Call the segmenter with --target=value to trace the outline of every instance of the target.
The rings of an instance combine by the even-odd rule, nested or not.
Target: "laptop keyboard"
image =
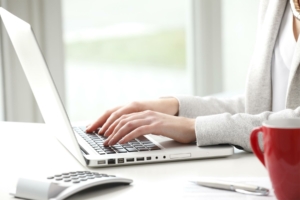
[[[135,139],[134,139],[127,143],[123,144],[117,144],[110,146],[104,146],[103,144],[105,140],[108,137],[94,133],[86,133],[85,131],[85,127],[73,127],[74,132],[81,136],[91,147],[101,155],[110,154],[126,153],[131,152],[147,151],[160,150],[160,148],[144,136],[141,136]]]

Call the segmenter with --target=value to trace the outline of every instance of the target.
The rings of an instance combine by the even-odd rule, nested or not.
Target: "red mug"
[[[300,119],[296,118],[291,119],[280,119],[272,120],[264,122],[262,126],[254,129],[251,134],[250,140],[253,151],[258,158],[267,169],[269,174],[276,197],[280,200],[300,200]],[[263,134],[263,142],[264,152],[260,149],[258,141],[258,135],[261,131]]]

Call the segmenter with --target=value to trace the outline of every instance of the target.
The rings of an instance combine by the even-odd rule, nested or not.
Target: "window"
[[[222,21],[222,46],[223,62],[222,66],[223,72],[223,92],[232,93],[236,93],[243,92],[245,88],[246,78],[249,66],[255,43],[255,40],[257,25],[259,2],[259,0],[248,0],[244,1],[234,0],[222,0],[222,13],[221,17]],[[249,12],[245,12],[245,10],[249,10]]]
[[[145,1],[135,0],[63,0],[64,35],[66,64],[66,103],[68,112],[72,121],[97,118],[104,110],[135,100],[157,98],[163,95],[176,94],[190,94],[187,80],[185,50],[186,0],[149,0]]]
[[[51,0],[39,1],[0,0],[1,6],[31,24],[36,35],[53,77],[72,121],[95,119],[106,109],[135,100],[156,98],[163,95],[182,94],[208,95],[218,92],[224,92],[235,93],[243,90],[247,71],[254,45],[259,0],[145,0],[141,1],[137,0],[73,0],[55,1]],[[3,82],[0,92],[4,106],[1,112],[1,98],[0,102],[0,118],[10,121],[19,121],[42,122],[38,109],[9,40],[2,29],[2,41],[1,41],[3,72],[0,78]],[[63,48],[65,52],[65,67],[63,63]],[[62,23],[64,44],[62,44]],[[243,12],[250,9],[252,12]]]

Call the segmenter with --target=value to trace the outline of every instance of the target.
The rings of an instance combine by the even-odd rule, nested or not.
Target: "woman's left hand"
[[[146,111],[139,112],[123,115],[113,122],[103,135],[108,137],[104,143],[105,146],[109,145],[113,145],[117,143],[123,144],[128,142],[137,137],[151,133],[152,134],[165,136],[173,139],[181,143],[188,143],[192,142],[196,140],[195,131],[195,119],[192,119],[174,116],[158,112],[148,110]]]

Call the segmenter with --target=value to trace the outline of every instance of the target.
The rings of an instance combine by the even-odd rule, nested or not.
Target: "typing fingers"
[[[112,123],[105,132],[104,135],[106,137],[108,137],[115,132],[115,130],[119,129],[120,125],[122,125],[123,123],[123,125],[127,122],[131,120],[133,120],[133,118],[129,118],[135,114],[132,113],[130,114],[124,115],[119,118]]]
[[[120,141],[121,139],[127,135],[129,135],[133,132],[134,132],[141,127],[147,126],[149,122],[148,121],[147,119],[136,119],[138,120],[133,120],[123,125],[113,134],[108,137],[104,144],[105,145],[113,145]],[[147,132],[143,134],[147,134],[150,132]],[[137,137],[141,135],[134,134],[138,136]],[[138,133],[142,134],[141,132]]]
[[[136,112],[137,111],[133,109],[129,106],[124,106],[126,107],[122,107],[117,110],[111,114],[104,124],[103,125],[99,132],[99,134],[105,134],[106,132],[112,124],[116,121],[121,117],[124,115],[129,114]]]
[[[111,115],[113,113],[122,107],[120,106],[118,107],[113,108],[115,109],[108,110],[102,115],[94,122],[87,126],[86,129],[87,132],[91,132],[95,131],[95,130],[103,125]]]
[[[121,117],[119,120],[115,121],[115,122],[112,127],[109,128],[109,136],[105,142],[104,145],[114,145],[124,137],[127,135],[130,135],[130,139],[132,137],[137,137],[144,134],[149,134],[150,132],[149,128],[151,128],[151,131],[155,132],[155,130],[159,127],[159,123],[157,123],[161,120],[154,111],[144,111],[142,112],[134,113],[130,115]]]

